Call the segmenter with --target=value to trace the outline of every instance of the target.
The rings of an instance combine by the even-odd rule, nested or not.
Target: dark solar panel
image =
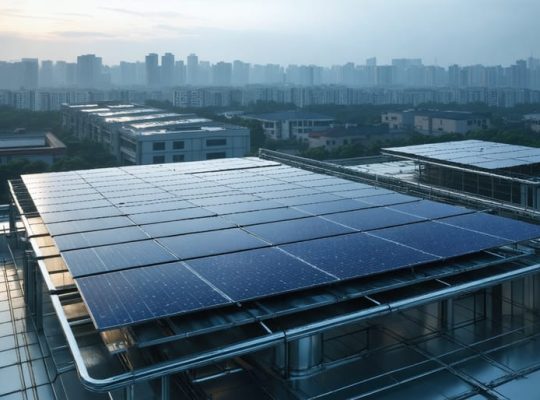
[[[246,202],[234,204],[221,205],[204,207],[211,211],[221,215],[228,214],[260,210],[278,208],[285,207],[281,204],[271,200],[262,200],[260,201]]]
[[[420,250],[446,258],[458,256],[480,251],[504,245],[510,241],[434,222],[421,222],[414,224],[389,228],[370,232],[370,234],[412,247]]]
[[[69,234],[55,237],[55,241],[57,246],[60,251],[72,250],[74,249],[98,246],[119,243],[144,240],[149,238],[142,230],[134,226],[125,227],[101,230],[90,232]]]
[[[223,217],[240,226],[244,226],[264,223],[289,220],[307,217],[310,215],[291,208],[276,208],[278,209],[273,209],[253,211],[242,213],[230,214],[223,216]]]
[[[116,216],[122,215],[121,213],[116,207],[110,206],[108,207],[102,207],[83,210],[68,211],[62,212],[45,213],[41,214],[44,222],[48,224],[53,223],[69,221],[88,219],[105,217]]]
[[[151,224],[141,226],[141,229],[151,236],[156,238],[168,236],[173,236],[201,232],[217,230],[236,227],[236,225],[220,217],[203,217],[205,218],[200,218]]]
[[[387,195],[365,197],[361,198],[361,201],[377,206],[385,206],[404,203],[412,202],[420,200],[419,198],[398,193],[385,194]]]
[[[269,223],[265,224],[249,226],[244,229],[275,245],[278,244],[287,243],[317,238],[332,236],[352,232],[353,230],[323,219],[318,217],[307,218]]]
[[[122,216],[116,216],[114,217],[93,219],[47,224],[47,229],[52,236],[75,233],[100,230],[135,225],[128,217]]]
[[[468,229],[518,242],[521,241],[535,239],[540,237],[540,226],[483,213],[474,213],[441,219],[440,222],[463,228]]]
[[[73,202],[62,204],[39,204],[41,205],[36,204],[37,209],[41,213],[59,212],[79,210],[111,206],[110,202],[104,199],[97,199],[95,200],[90,200],[77,202]]]
[[[335,201],[340,199],[340,197],[327,193],[322,193],[318,194],[308,195],[275,199],[275,201],[283,204],[289,206],[295,206],[300,205],[317,203],[329,201]]]
[[[110,273],[76,279],[77,284],[94,322],[98,329],[105,330],[121,326],[198,310],[226,304],[230,302],[189,270],[181,263],[167,264]]]
[[[425,218],[432,219],[442,218],[450,216],[471,213],[475,211],[462,207],[454,206],[442,203],[440,203],[428,200],[423,200],[415,202],[407,203],[389,206],[389,209],[396,210],[403,212]]]
[[[302,205],[298,205],[294,207],[300,210],[309,213],[316,215],[321,215],[340,212],[347,211],[358,210],[371,207],[373,206],[360,201],[358,201],[351,199],[342,199],[340,200],[310,204]]]
[[[325,215],[325,218],[361,231],[377,229],[394,226],[408,224],[425,220],[425,219],[391,210],[383,207],[378,207],[361,210]]]
[[[187,262],[195,271],[235,301],[241,301],[273,295],[329,283],[337,279],[316,269],[276,249],[267,248],[192,260]]]
[[[246,232],[240,229],[233,229],[221,230],[171,237],[161,238],[157,240],[178,257],[181,259],[186,259],[213,255],[263,247],[267,246],[267,244]]]
[[[177,259],[155,241],[149,240],[139,242],[119,244],[86,249],[77,250],[62,252],[62,256],[74,278],[95,274],[100,274],[105,272],[163,263],[177,261]]]
[[[213,216],[215,214],[205,209],[198,207],[185,209],[164,211],[158,212],[142,213],[138,214],[130,215],[130,219],[132,219],[135,223],[139,225],[179,220]]]
[[[360,277],[437,260],[436,256],[426,254],[416,250],[361,233],[352,234],[279,246],[284,250],[341,279],[346,279]]]

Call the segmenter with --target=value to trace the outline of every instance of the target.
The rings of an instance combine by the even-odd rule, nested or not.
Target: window
[[[184,141],[174,141],[173,144],[173,149],[177,150],[180,149],[184,149]]]
[[[184,155],[185,154],[176,154],[174,155],[173,156],[173,162],[183,162],[185,158]]]
[[[165,142],[153,142],[153,150],[156,151],[161,151],[165,150]]]
[[[207,139],[206,141],[206,145],[209,147],[214,146],[222,146],[226,145],[226,139]]]
[[[164,163],[165,161],[165,156],[153,156],[153,163],[156,164]]]
[[[225,152],[215,152],[213,153],[207,153],[206,158],[207,160],[223,158],[227,157]]]

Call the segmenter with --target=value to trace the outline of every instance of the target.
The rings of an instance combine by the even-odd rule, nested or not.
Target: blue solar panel
[[[323,219],[318,217],[307,218],[256,225],[246,227],[245,229],[250,232],[275,245],[278,244],[287,243],[317,238],[332,236],[352,232],[353,230]]]
[[[527,240],[535,239],[540,237],[540,226],[483,213],[470,214],[441,219],[440,222],[496,236],[517,242]]]
[[[103,217],[118,216],[122,214],[116,207],[110,206],[108,207],[101,207],[83,210],[68,211],[62,212],[45,213],[41,214],[43,221],[48,224],[53,223],[71,221],[87,219],[99,218]]]
[[[102,207],[111,206],[110,202],[104,199],[97,199],[95,200],[83,201],[77,202],[73,202],[62,204],[51,204],[47,205],[43,204],[40,205],[36,204],[37,209],[40,213],[55,212],[71,211],[76,210],[89,209],[98,207]]]
[[[325,215],[325,218],[361,231],[376,229],[412,223],[425,220],[425,219],[402,213],[382,207],[378,207],[361,210]]]
[[[74,233],[92,231],[114,228],[134,225],[134,223],[128,218],[124,216],[95,219],[90,219],[75,221],[57,223],[47,224],[47,229],[52,236]]]
[[[213,255],[244,250],[268,246],[266,243],[249,234],[240,229],[228,229],[226,230],[213,231],[172,237],[160,238],[158,241],[181,259],[186,259]]]
[[[241,301],[273,295],[329,283],[337,279],[320,271],[276,249],[267,248],[193,260],[187,262],[195,271],[228,296],[236,301]]]
[[[420,250],[446,258],[464,255],[507,244],[510,241],[502,239],[434,222],[422,222],[414,224],[389,228],[370,232],[370,234],[412,247]]]
[[[270,199],[278,199],[290,197],[304,196],[305,195],[319,194],[320,192],[309,188],[297,187],[297,188],[285,190],[274,190],[266,192],[257,193],[257,195],[263,198]]]
[[[233,204],[210,206],[206,207],[207,209],[220,215],[252,211],[259,210],[270,209],[283,207],[283,205],[274,201],[270,200],[263,200],[259,201],[256,201]]]
[[[385,189],[368,186],[368,187],[355,190],[348,190],[344,191],[334,192],[335,195],[345,198],[356,199],[356,198],[360,199],[364,197],[381,195],[390,194],[394,194],[395,192]]]
[[[119,244],[85,249],[62,252],[62,256],[71,273],[74,278],[89,275],[124,269],[128,269],[143,266],[164,263],[178,260],[161,246],[154,241],[148,240],[139,242]]]
[[[145,213],[130,215],[130,219],[131,219],[137,224],[148,224],[171,221],[205,217],[213,216],[215,214],[205,209],[198,207],[185,209],[157,212]]]
[[[121,206],[119,208],[120,211],[125,214],[134,214],[155,212],[164,211],[177,210],[196,207],[195,205],[187,201],[175,200],[174,201],[160,202],[156,202],[139,205]]]
[[[310,215],[291,208],[276,208],[278,209],[273,209],[253,211],[243,213],[229,214],[222,217],[225,218],[240,226],[244,226],[279,221],[289,220],[307,217]]]
[[[274,200],[288,206],[295,206],[300,205],[317,203],[329,201],[333,201],[340,200],[340,197],[327,193],[321,193],[319,194],[308,195],[300,196],[293,197],[276,199]]]
[[[203,217],[205,218],[200,218],[152,224],[142,225],[140,228],[152,237],[156,238],[168,236],[173,236],[201,232],[217,230],[236,227],[236,225],[220,217]]]
[[[429,219],[434,219],[470,213],[475,211],[466,208],[435,202],[428,200],[423,200],[415,202],[393,205],[388,208],[400,211],[413,215]]]
[[[373,196],[361,198],[361,201],[377,206],[385,206],[404,203],[412,202],[420,200],[419,198],[398,193],[389,194],[378,196]]]
[[[115,228],[90,232],[69,234],[55,237],[55,241],[57,246],[60,251],[73,250],[73,249],[91,247],[119,243],[144,240],[149,238],[142,230],[134,226],[127,227]]]
[[[341,279],[350,279],[412,266],[437,260],[436,256],[430,255],[390,242],[361,233],[352,234],[280,246],[284,250]]]
[[[367,208],[372,206],[360,201],[358,201],[351,199],[343,199],[339,200],[312,204],[301,205],[295,206],[296,209],[316,215],[321,215],[340,212],[356,210]]]
[[[255,201],[260,200],[260,198],[249,194],[237,193],[237,194],[225,196],[208,197],[199,199],[191,199],[190,201],[194,204],[205,207],[206,206],[211,206],[216,205],[237,203],[244,202]]]
[[[96,326],[100,330],[105,330],[129,324],[180,314],[227,304],[230,302],[193,273],[181,263],[173,263],[110,273],[77,279],[76,282]]]

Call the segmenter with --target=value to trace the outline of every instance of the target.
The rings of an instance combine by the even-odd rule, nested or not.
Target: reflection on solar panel
[[[514,167],[538,163],[540,159],[540,149],[523,146],[498,143],[475,140],[467,140],[463,141],[459,141],[400,147],[382,149],[386,152],[392,154],[410,157],[417,157],[444,162],[448,162],[476,167],[489,170]]]
[[[76,282],[97,328],[103,330],[150,320],[312,287],[464,255],[540,236],[538,227],[417,198],[355,182],[310,172],[255,158],[245,158],[171,164],[126,167],[24,176],[23,180],[39,208],[41,218],[28,219],[37,232],[50,233],[66,265]]]

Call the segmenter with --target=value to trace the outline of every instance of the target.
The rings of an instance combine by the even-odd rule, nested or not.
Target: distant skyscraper
[[[28,89],[35,89],[38,87],[39,65],[38,59],[32,58],[23,58],[21,61],[21,87]]]
[[[199,63],[197,55],[194,54],[190,54],[187,58],[187,84],[194,85],[198,84],[199,79],[198,75]]]
[[[377,66],[377,59],[376,57],[373,57],[366,59],[366,66]]]
[[[148,86],[157,86],[160,84],[160,80],[159,59],[158,54],[150,53],[145,57],[146,75],[146,82]]]
[[[161,85],[169,87],[174,85],[175,65],[175,56],[171,53],[167,53],[161,57]]]
[[[49,60],[43,60],[41,63],[41,67],[39,73],[39,87],[49,87],[53,86],[54,76],[53,78],[54,72],[54,66],[53,61]]]
[[[102,59],[99,57],[97,57],[93,54],[89,54],[87,55],[82,55],[77,57],[77,70],[76,74],[77,78],[77,85],[82,88],[93,88],[99,85],[101,79]]]
[[[186,83],[186,68],[185,64],[183,60],[179,60],[175,62],[174,81],[174,85],[185,85]]]
[[[211,78],[212,74],[211,63],[208,61],[200,61],[197,73],[197,83],[200,85],[210,85],[211,83]]]
[[[235,60],[233,63],[232,78],[232,84],[236,86],[243,86],[249,84],[249,76],[250,64],[243,62],[239,60]]]
[[[220,86],[230,86],[232,77],[232,63],[219,62],[213,66],[212,71],[212,81],[213,85]]]
[[[450,87],[459,87],[460,85],[460,66],[455,64],[448,67],[448,82]]]
[[[120,78],[119,80],[121,85],[126,86],[135,85],[137,82],[137,64],[135,63],[121,61],[120,66]]]

